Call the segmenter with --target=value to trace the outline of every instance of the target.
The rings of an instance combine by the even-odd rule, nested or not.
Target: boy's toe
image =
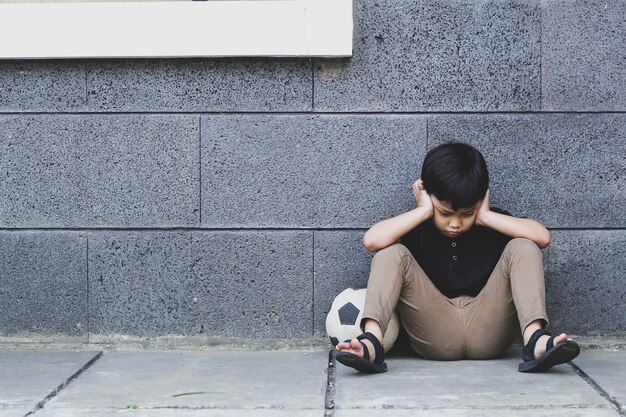
[[[357,339],[355,338],[350,341],[350,345],[353,350],[361,350],[362,348],[361,342]]]

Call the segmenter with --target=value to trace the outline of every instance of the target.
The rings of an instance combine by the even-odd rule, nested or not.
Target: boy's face
[[[454,211],[449,203],[441,201],[431,194],[430,196],[433,203],[433,218],[436,228],[444,235],[450,237],[455,237],[470,230],[474,224],[477,216],[478,210],[483,201],[478,201],[474,206],[466,208],[461,208]]]

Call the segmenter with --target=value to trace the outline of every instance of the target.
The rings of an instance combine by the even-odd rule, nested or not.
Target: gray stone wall
[[[354,56],[349,59],[223,59],[0,61],[0,340],[71,340],[93,341],[180,336],[293,339],[324,338],[324,316],[335,294],[348,286],[365,287],[372,255],[360,245],[365,230],[374,223],[412,208],[411,184],[418,177],[426,150],[446,140],[464,140],[481,148],[491,169],[493,203],[517,215],[537,218],[552,230],[554,238],[545,255],[549,311],[554,327],[582,335],[626,335],[626,1],[486,0],[355,0]]]

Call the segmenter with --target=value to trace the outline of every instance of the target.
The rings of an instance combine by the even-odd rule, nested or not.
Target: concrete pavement
[[[32,415],[46,417],[97,417],[119,415],[155,417],[168,416],[264,417],[275,416],[329,417],[376,416],[388,417],[431,416],[508,416],[587,416],[602,417],[626,415],[626,351],[618,349],[585,350],[573,365],[562,365],[545,374],[521,374],[516,371],[519,360],[517,349],[501,359],[486,361],[437,362],[425,360],[407,353],[391,355],[387,360],[389,372],[379,375],[363,375],[334,362],[327,350],[223,351],[149,351],[3,350],[0,345],[0,417]]]

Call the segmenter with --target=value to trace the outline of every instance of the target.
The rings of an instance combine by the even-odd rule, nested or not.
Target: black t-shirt
[[[492,229],[475,225],[468,231],[456,237],[448,237],[440,234],[431,219],[419,225],[410,231],[401,238],[401,243],[407,247],[427,275],[440,292],[450,299],[462,295],[477,296],[487,282],[500,257],[506,245],[512,238]],[[494,208],[490,210],[503,214],[510,215],[510,213]]]

